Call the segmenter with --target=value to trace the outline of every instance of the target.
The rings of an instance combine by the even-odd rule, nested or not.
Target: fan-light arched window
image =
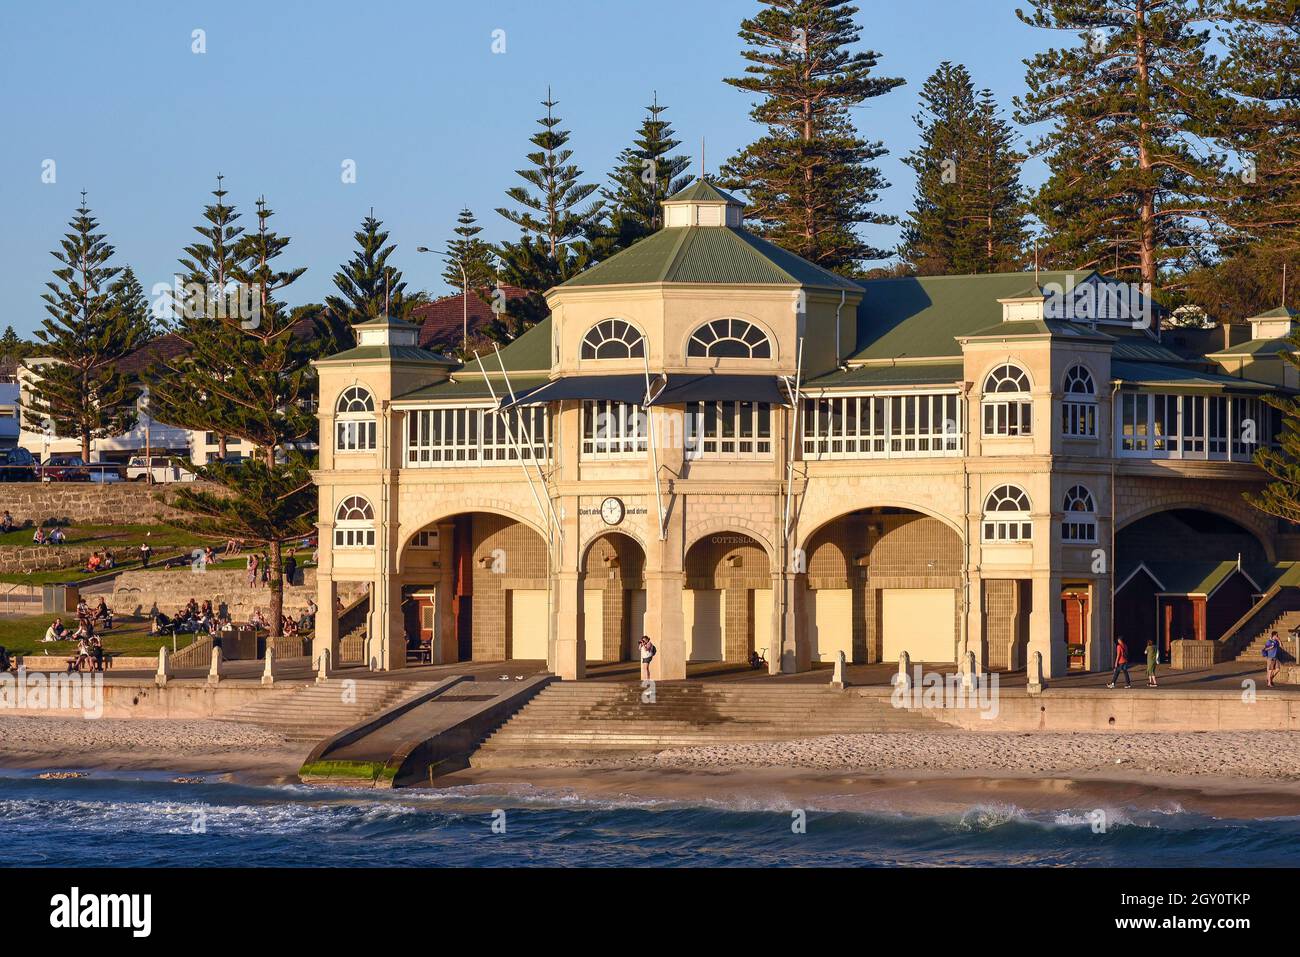
[[[376,424],[373,396],[362,386],[354,385],[342,391],[336,405],[335,428],[335,452],[368,452],[376,449]]]
[[[642,333],[630,323],[619,319],[607,319],[592,327],[583,338],[581,349],[581,359],[588,360],[641,358],[645,356],[645,341]]]
[[[1087,543],[1095,543],[1097,539],[1096,512],[1094,500],[1090,491],[1084,485],[1077,485],[1070,488],[1066,493],[1063,506],[1065,513],[1062,525],[1062,538],[1064,542]]]
[[[1095,385],[1093,377],[1089,370],[1081,365],[1074,365],[1067,371],[1064,382],[1064,398],[1062,404],[1062,434],[1068,437],[1092,438],[1097,436],[1097,409]]]
[[[741,319],[732,318],[714,320],[702,325],[692,334],[687,347],[687,356],[691,358],[717,358],[770,359],[772,355],[771,342],[763,331],[752,323]]]
[[[334,531],[334,547],[339,548],[362,548],[373,547],[375,543],[375,516],[371,504],[363,496],[349,496],[336,509]]]
[[[1023,370],[1012,364],[1003,364],[992,370],[986,378],[983,389],[983,436],[1026,436],[1032,434],[1032,404],[1029,378]]]
[[[982,540],[989,543],[1020,542],[1029,541],[1032,537],[1032,523],[1030,519],[1030,501],[1024,490],[1012,485],[1002,485],[992,490],[985,499],[982,526]]]

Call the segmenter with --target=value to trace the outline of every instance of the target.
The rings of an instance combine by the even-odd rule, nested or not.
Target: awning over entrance
[[[779,377],[771,375],[740,375],[705,373],[696,374],[674,373],[666,376],[661,373],[650,376],[651,407],[702,401],[740,401],[782,405],[789,404],[788,394]],[[608,400],[643,405],[646,399],[646,377],[642,374],[613,374],[567,376],[516,394],[513,402],[506,397],[502,398],[502,408],[568,400]]]
[[[563,400],[608,400],[625,402],[640,405],[646,400],[646,380],[644,374],[614,374],[610,375],[583,375],[560,378],[539,387],[516,394],[513,403],[505,396],[502,401],[502,409],[524,405],[534,405]]]
[[[656,406],[702,401],[739,401],[781,405],[789,404],[789,397],[779,378],[771,375],[742,375],[705,373],[701,374],[669,374],[666,386],[655,395],[650,404]]]

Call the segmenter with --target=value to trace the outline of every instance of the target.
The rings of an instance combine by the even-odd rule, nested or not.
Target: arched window
[[[1032,524],[1030,520],[1030,502],[1026,493],[1016,485],[1002,485],[992,490],[985,499],[982,526],[982,541],[993,543],[1029,541],[1032,537]]]
[[[1064,500],[1064,508],[1065,514],[1062,525],[1062,538],[1064,542],[1093,543],[1097,541],[1097,533],[1094,500],[1089,490],[1084,485],[1075,485],[1067,491]]]
[[[336,509],[334,532],[334,547],[339,548],[360,548],[373,547],[375,543],[374,512],[370,503],[363,496],[349,496]]]
[[[983,435],[988,436],[1025,436],[1032,434],[1032,403],[1028,376],[1022,369],[1012,364],[1003,364],[990,372],[985,381],[983,391]]]
[[[376,425],[373,396],[363,387],[355,385],[342,391],[336,405],[335,452],[367,452],[376,449]]]
[[[1074,365],[1066,372],[1064,393],[1073,396],[1095,396],[1095,388],[1093,378],[1089,370],[1081,365]]]
[[[1097,436],[1097,410],[1094,380],[1089,370],[1081,365],[1074,365],[1067,371],[1064,382],[1065,397],[1062,403],[1062,430],[1064,436],[1089,438]]]
[[[699,327],[692,335],[688,343],[687,356],[693,358],[719,358],[770,359],[772,355],[771,343],[763,331],[753,324],[741,319],[716,319]]]
[[[645,343],[643,335],[628,322],[618,319],[607,319],[597,324],[589,330],[582,341],[581,358],[585,360],[641,358],[645,355]]]

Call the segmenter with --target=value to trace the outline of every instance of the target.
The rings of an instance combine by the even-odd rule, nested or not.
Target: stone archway
[[[404,541],[398,567],[403,586],[403,613],[408,631],[418,622],[422,638],[433,637],[435,642],[432,657],[435,662],[519,660],[546,661],[549,657],[551,609],[548,550],[545,540],[534,525],[498,511],[471,510],[445,515],[410,532]],[[429,614],[435,615],[433,627],[427,627]]]
[[[879,506],[852,511],[825,522],[804,540],[802,559],[807,591],[803,628],[813,662],[833,662],[840,650],[851,663],[895,660],[903,649],[916,661],[956,661],[963,583],[963,550],[960,536],[946,521],[910,508]]]
[[[772,575],[768,547],[753,536],[739,531],[718,530],[698,537],[687,551],[684,567],[683,621],[688,661],[745,662],[752,651],[765,649],[769,659],[774,652]]]
[[[587,662],[634,660],[633,647],[645,630],[646,596],[644,576],[646,557],[642,544],[626,532],[610,531],[596,536],[584,549],[580,569],[583,574],[584,591],[585,653]]]

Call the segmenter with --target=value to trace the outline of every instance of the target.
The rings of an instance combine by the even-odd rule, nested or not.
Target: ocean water
[[[79,779],[41,780],[29,771],[1,771],[0,776],[0,865],[9,866],[641,866],[1096,866],[1279,866],[1293,864],[1300,818],[1220,819],[1170,806],[1158,810],[1106,807],[1106,832],[1096,834],[1087,809],[1030,812],[1013,805],[979,804],[949,814],[923,815],[894,810],[853,811],[806,808],[806,833],[794,834],[790,810],[745,801],[696,803],[636,799],[596,800],[524,786],[478,785],[446,789],[373,792],[223,783],[174,783],[170,774],[103,772]]]

